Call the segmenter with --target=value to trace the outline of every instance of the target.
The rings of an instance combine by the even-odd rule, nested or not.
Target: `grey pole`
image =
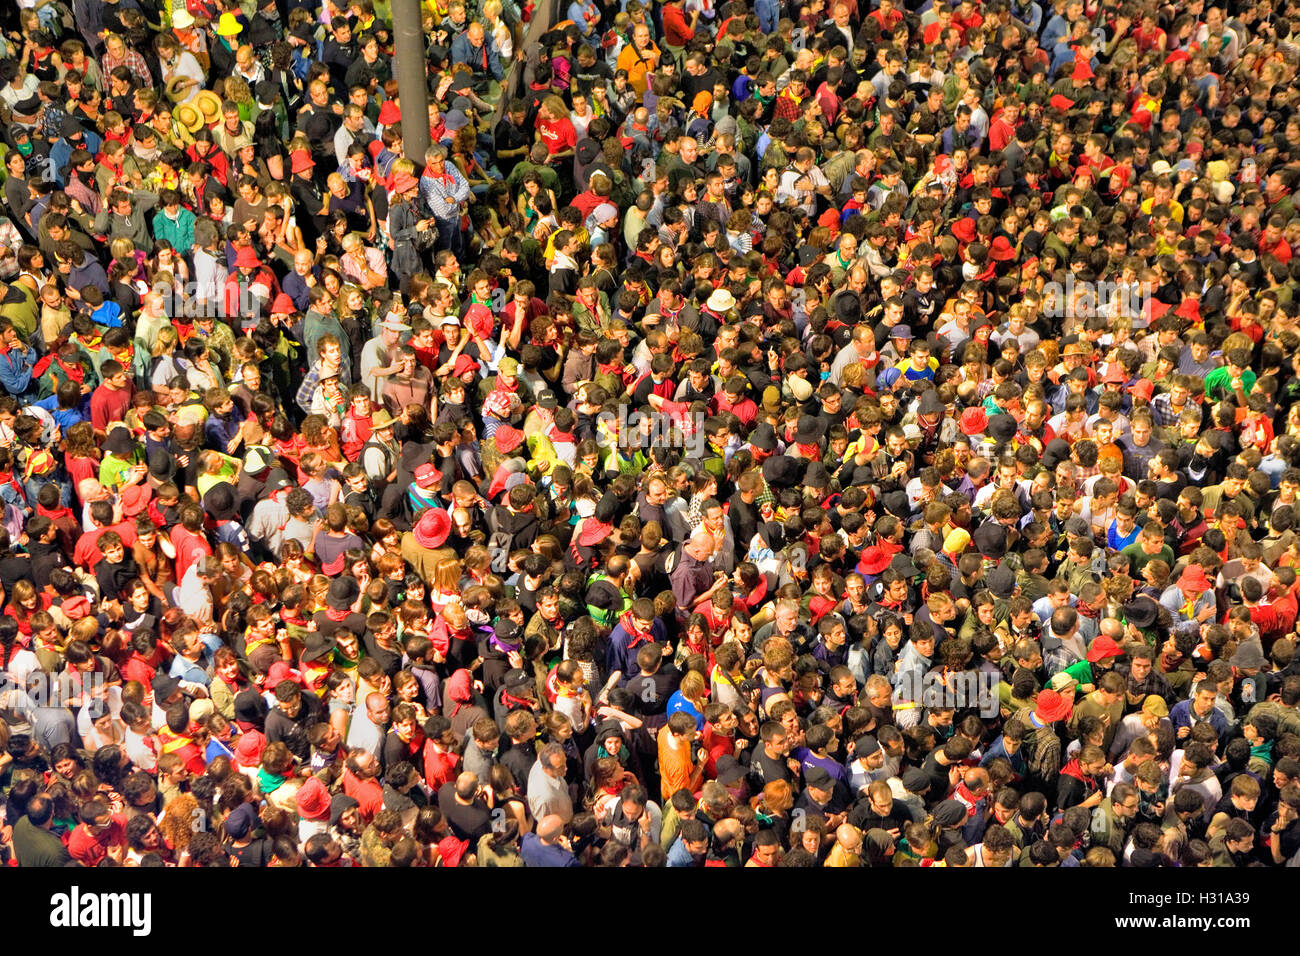
[[[428,95],[426,80],[426,56],[425,37],[423,33],[420,0],[392,0],[391,5],[394,29],[395,49],[394,73],[397,80],[401,111],[401,125],[404,155],[416,162],[417,171],[423,167],[425,154],[430,145],[427,105]]]

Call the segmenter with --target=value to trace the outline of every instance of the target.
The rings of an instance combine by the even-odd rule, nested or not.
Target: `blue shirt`
[[[526,867],[575,867],[579,865],[575,856],[569,851],[558,845],[545,845],[534,831],[524,835],[521,845],[521,855]]]

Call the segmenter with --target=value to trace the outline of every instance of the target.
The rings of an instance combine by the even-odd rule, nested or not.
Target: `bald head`
[[[546,844],[555,844],[563,834],[564,822],[560,815],[551,814],[542,818],[537,825],[537,833],[540,840]]]
[[[1123,624],[1118,620],[1114,618],[1105,618],[1100,622],[1099,629],[1100,633],[1117,641],[1123,638],[1125,629]]]
[[[859,829],[849,824],[841,824],[836,831],[836,840],[843,849],[849,852],[858,852],[861,847],[862,834]]]
[[[712,553],[714,546],[714,537],[706,531],[699,531],[690,540],[688,546],[689,553],[698,560],[706,560]]]

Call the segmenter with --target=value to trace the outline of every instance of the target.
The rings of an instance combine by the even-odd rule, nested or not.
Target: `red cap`
[[[1087,654],[1087,662],[1094,663],[1109,658],[1120,656],[1123,652],[1113,639],[1106,635],[1101,635],[1095,639]]]
[[[1068,98],[1060,94],[1054,94],[1049,101],[1049,105],[1054,108],[1060,110],[1067,111],[1075,106],[1075,101]]]
[[[379,124],[386,127],[395,125],[400,122],[401,116],[400,109],[396,101],[392,100],[386,100],[381,107],[377,120]]]
[[[274,314],[292,314],[297,310],[293,302],[288,294],[281,292],[275,298],[270,310]]]

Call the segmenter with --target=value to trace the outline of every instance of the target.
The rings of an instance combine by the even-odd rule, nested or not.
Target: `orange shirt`
[[[668,801],[674,793],[683,788],[690,789],[695,769],[692,759],[692,749],[690,740],[679,747],[672,746],[670,742],[672,735],[670,730],[666,724],[658,733],[658,753],[661,781],[661,795],[664,801]]]

